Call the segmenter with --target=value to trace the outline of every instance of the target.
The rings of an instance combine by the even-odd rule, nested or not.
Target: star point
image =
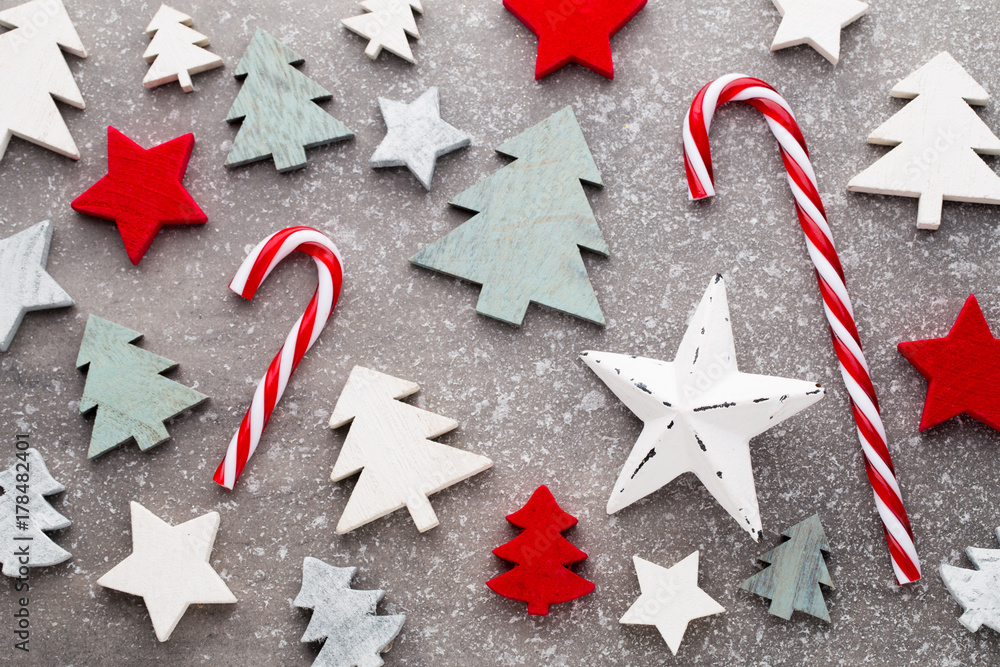
[[[697,550],[668,569],[643,559],[637,555],[632,558],[642,593],[620,619],[620,624],[643,625],[654,625],[670,648],[672,653],[676,655],[690,621],[701,618],[726,612],[721,605],[698,586],[699,552]]]
[[[541,79],[573,61],[609,79],[614,78],[610,39],[645,7],[647,0],[575,0],[568,2],[561,0],[503,0],[504,6],[538,37],[535,80]]]
[[[143,597],[159,641],[167,641],[190,604],[236,603],[236,599],[221,578],[210,565],[210,559],[220,522],[220,514],[211,512],[176,526],[171,526],[135,501],[130,504],[133,542],[133,553],[99,579],[97,583],[104,587]]]
[[[582,354],[583,361],[645,425],[616,482],[607,506],[609,515],[658,490],[683,473],[693,472],[719,503],[756,541],[762,529],[750,455],[749,440],[818,401],[824,394],[823,388],[813,382],[744,373],[738,371],[724,280],[718,275],[711,282],[679,346],[673,363],[636,356],[589,351]]]
[[[803,44],[808,44],[834,65],[839,61],[841,35],[842,29],[863,16],[867,11],[868,5],[857,0],[771,0],[783,18],[771,46],[773,51]]]
[[[0,241],[0,352],[7,351],[26,313],[33,311],[65,307],[74,305],[74,301],[46,271],[46,265],[53,228],[51,221],[46,220]]]
[[[207,217],[184,187],[182,183],[195,142],[194,135],[189,133],[149,149],[144,149],[115,128],[108,126],[108,173],[72,202],[72,208],[78,212],[116,222],[129,258],[133,265],[138,265],[163,225],[205,224]]]
[[[949,333],[943,338],[901,342],[896,348],[928,381],[928,389],[919,428],[922,432],[963,413],[972,417],[996,430],[1000,430],[1000,400],[995,392],[1000,380],[1000,339],[994,338],[975,296],[968,298]]]
[[[439,92],[438,87],[431,87],[413,102],[408,104],[378,97],[379,104],[388,132],[370,159],[370,164],[373,168],[406,166],[426,189],[430,191],[437,158],[469,145],[471,140],[468,135],[440,119]]]

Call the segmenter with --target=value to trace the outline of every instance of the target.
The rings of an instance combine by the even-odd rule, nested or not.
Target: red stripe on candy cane
[[[730,101],[745,101],[762,113],[778,143],[795,201],[797,214],[806,238],[808,252],[813,263],[842,376],[850,396],[852,412],[863,451],[867,476],[872,487],[897,581],[901,585],[921,578],[919,559],[914,546],[912,529],[904,507],[887,443],[876,394],[862,349],[841,264],[835,249],[804,138],[788,104],[770,85],[758,79],[734,74],[717,79],[701,89],[695,98],[683,126],[684,161],[691,199],[697,200],[712,197],[715,193],[709,138],[710,127],[716,108]]]
[[[321,333],[335,306],[341,290],[343,275],[339,251],[326,235],[310,227],[298,226],[288,228],[272,234],[251,251],[238,270],[230,285],[230,289],[248,299],[252,299],[259,287],[276,265],[293,251],[304,252],[313,258],[319,273],[318,286],[305,311],[294,326],[258,384],[251,403],[214,476],[214,481],[228,489],[233,489],[249,459],[256,449],[274,408],[284,392],[291,374]]]

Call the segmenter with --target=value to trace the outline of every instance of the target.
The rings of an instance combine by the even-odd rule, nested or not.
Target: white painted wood
[[[82,58],[87,54],[61,0],[34,0],[0,12],[0,26],[12,29],[0,36],[0,160],[4,154],[13,135],[74,159],[80,159],[79,151],[56,105],[55,99],[82,110],[85,106],[84,100],[60,49]]]
[[[437,158],[441,156],[469,145],[471,139],[469,135],[444,122],[440,116],[439,92],[437,87],[431,87],[413,102],[409,104],[394,101],[379,97],[378,101],[388,132],[370,159],[370,164],[373,168],[406,166],[426,189],[430,191]]]
[[[771,46],[773,51],[807,43],[835,66],[839,61],[841,30],[867,13],[868,5],[857,0],[771,0],[783,18]]]
[[[353,32],[370,40],[364,53],[372,59],[377,58],[383,48],[411,63],[415,62],[407,39],[407,35],[419,40],[419,34],[412,11],[423,12],[420,0],[365,0],[360,4],[367,13],[358,16],[342,19],[343,25]]]
[[[868,139],[870,143],[896,147],[849,182],[848,191],[919,198],[917,228],[934,230],[940,226],[943,200],[1000,205],[1000,178],[976,153],[1000,155],[1000,140],[969,105],[985,105],[989,95],[948,52],[943,52],[896,85],[891,92],[893,97],[913,100],[873,132]]]
[[[3,492],[0,496],[0,564],[3,576],[20,577],[27,575],[25,568],[47,567],[67,561],[72,555],[53,541],[44,531],[62,530],[70,526],[72,522],[53,507],[45,497],[64,492],[66,488],[51,476],[40,453],[33,447],[24,451],[18,450],[14,453],[14,461],[8,469],[0,471],[0,488]],[[24,547],[28,547],[27,563],[21,560]]]
[[[674,655],[676,655],[690,620],[723,613],[727,610],[698,586],[699,552],[696,551],[668,569],[643,559],[636,555],[633,560],[640,586],[641,594],[618,622],[622,624],[643,625],[655,625]]]
[[[718,502],[756,540],[760,539],[761,523],[750,455],[749,440],[823,398],[825,389],[813,382],[738,372],[724,280],[719,274],[713,278],[684,335],[673,362],[602,352],[582,352],[582,359],[645,425],[619,476],[606,508],[611,515],[661,488],[681,474],[692,471]]]
[[[941,564],[940,574],[948,590],[965,611],[958,620],[971,632],[977,632],[983,624],[1000,633],[1000,549],[988,549],[968,547],[966,552],[969,559],[977,569],[973,570]],[[996,537],[1000,541],[1000,528],[996,528]]]
[[[237,601],[226,585],[209,563],[220,522],[219,512],[211,512],[176,526],[171,526],[138,503],[130,502],[133,546],[133,553],[98,580],[100,586],[143,597],[159,641],[166,642],[190,605],[233,603]]]
[[[301,639],[302,643],[322,641],[323,645],[311,667],[376,667],[383,664],[380,653],[387,651],[405,623],[405,615],[376,615],[376,606],[386,592],[379,590],[360,590],[351,588],[351,582],[356,572],[356,567],[334,567],[316,558],[306,557],[303,564],[302,587],[292,604],[297,607],[314,610],[307,628]]]
[[[418,391],[417,384],[356,365],[352,371],[330,419],[329,428],[337,428],[354,420],[331,474],[332,481],[338,481],[362,471],[360,476],[336,529],[337,533],[343,534],[406,506],[420,533],[438,526],[438,520],[427,496],[492,467],[492,461],[486,457],[430,441],[457,427],[458,422],[397,401]]]
[[[184,92],[193,92],[192,75],[223,66],[223,59],[201,47],[207,46],[209,42],[207,37],[189,27],[193,24],[193,18],[166,5],[161,5],[145,32],[153,38],[143,56],[151,65],[143,81],[144,85],[149,88],[175,81],[179,82]]]
[[[26,312],[71,306],[75,302],[45,270],[53,228],[51,221],[46,220],[5,239],[0,240],[0,353],[8,350]]]

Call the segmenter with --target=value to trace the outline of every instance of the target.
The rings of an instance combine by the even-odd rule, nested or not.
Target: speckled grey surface
[[[898,341],[945,334],[968,293],[975,292],[995,329],[999,324],[1000,208],[949,203],[939,232],[917,231],[915,200],[847,194],[846,181],[886,151],[863,142],[869,131],[904,105],[888,96],[891,85],[946,48],[997,98],[979,114],[1000,130],[1000,16],[994,0],[875,0],[869,14],[845,30],[842,60],[836,69],[807,47],[768,52],[779,18],[770,1],[655,0],[614,38],[615,82],[573,65],[536,84],[532,79],[535,38],[495,0],[427,1],[412,66],[387,55],[372,63],[363,53],[365,43],[338,23],[358,10],[354,1],[185,3],[177,7],[190,14],[227,66],[195,77],[196,92],[142,88],[144,29],[159,3],[67,1],[90,58],[70,60],[88,109],[62,109],[84,157],[77,163],[15,139],[0,166],[0,237],[50,218],[56,223],[48,269],[77,302],[73,308],[28,314],[10,350],[0,357],[0,456],[7,466],[17,431],[27,431],[66,491],[55,506],[74,523],[55,540],[73,553],[72,561],[33,573],[31,654],[14,655],[11,614],[18,597],[10,580],[0,586],[0,662],[46,665],[151,664],[308,665],[317,648],[298,644],[309,615],[292,607],[305,555],[358,569],[357,588],[387,590],[379,613],[405,613],[408,621],[386,657],[388,665],[983,664],[998,661],[1000,637],[988,629],[969,635],[936,571],[942,561],[966,566],[965,546],[991,546],[1000,511],[996,488],[1000,435],[964,417],[918,435],[925,382],[894,349]],[[607,495],[641,425],[577,359],[578,350],[597,349],[671,359],[710,274],[726,274],[741,370],[821,381],[830,391],[822,402],[751,443],[766,540],[755,545],[693,479],[682,479],[613,517],[604,514]],[[467,218],[446,200],[506,164],[492,149],[568,103],[573,106],[607,186],[587,190],[612,255],[584,257],[609,325],[604,329],[534,306],[519,330],[474,314],[478,289],[412,266],[405,259]],[[726,109],[712,128],[719,197],[705,206],[687,202],[678,131],[691,97],[710,78],[735,70],[763,77],[788,96],[807,137],[848,278],[925,571],[923,582],[896,588],[809,264],[773,138],[752,109]],[[324,428],[350,367],[359,363],[421,384],[415,403],[461,423],[442,441],[490,456],[495,467],[434,497],[441,526],[421,536],[401,512],[340,537],[332,530],[353,486],[327,479],[345,434]],[[328,328],[301,365],[235,493],[210,481],[262,372],[312,291],[316,273],[308,260],[285,261],[251,303],[228,292],[227,283],[248,249],[268,233],[291,224],[311,224],[329,233],[346,256],[345,294]],[[335,94],[326,108],[358,133],[354,140],[310,150],[307,169],[282,176],[267,162],[227,172],[221,164],[237,131],[222,120],[238,89],[231,71],[258,25],[306,57],[304,71]],[[90,312],[144,333],[143,347],[181,363],[172,377],[209,395],[211,400],[169,424],[173,439],[146,455],[131,445],[88,463],[86,451],[92,420],[77,414],[85,377],[73,363]],[[98,588],[95,581],[130,551],[128,502],[135,499],[174,525],[214,509],[223,519],[212,561],[240,602],[233,606],[191,608],[168,643],[158,644],[141,600]],[[204,227],[164,229],[138,267],[130,265],[113,224],[74,214],[69,201],[104,174],[108,123],[147,147],[193,130],[198,140],[185,183],[211,219]],[[517,533],[502,519],[543,482],[580,522],[566,537],[591,555],[579,572],[596,583],[597,592],[536,619],[483,584],[508,567],[489,553]],[[736,588],[782,529],[818,511],[831,543],[830,625],[797,615],[787,623],[766,614],[766,602]],[[434,190],[426,194],[405,168],[373,171],[366,162],[385,132],[375,98],[412,99],[431,84],[440,86],[443,118],[473,135],[473,146],[439,160]],[[729,611],[692,623],[676,659],[653,628],[620,626],[617,621],[639,593],[631,555],[668,565],[701,549],[701,586]]]

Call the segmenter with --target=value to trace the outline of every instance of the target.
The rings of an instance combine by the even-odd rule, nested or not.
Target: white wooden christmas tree
[[[367,13],[342,20],[343,25],[353,32],[370,40],[364,53],[373,59],[377,58],[383,48],[411,63],[415,62],[408,40],[407,35],[419,40],[419,34],[413,13],[413,9],[422,14],[423,9],[419,0],[365,0],[360,4]]]
[[[428,496],[491,467],[493,462],[488,458],[429,440],[455,429],[458,425],[455,421],[398,401],[419,391],[417,384],[362,367],[355,366],[330,418],[330,428],[337,428],[354,420],[331,474],[332,481],[339,481],[363,470],[336,529],[337,533],[346,533],[405,506],[421,533],[439,525]]]
[[[58,564],[70,558],[71,554],[51,540],[43,531],[61,530],[71,525],[70,521],[49,504],[45,497],[63,492],[66,488],[51,476],[39,452],[32,448],[16,453],[16,461],[8,469],[0,471],[0,536],[0,562],[3,574],[9,577],[25,576],[21,567],[43,567]],[[27,563],[18,555],[23,553],[27,547]]]
[[[223,66],[223,62],[220,57],[203,48],[210,43],[207,37],[191,28],[193,20],[190,16],[165,5],[161,5],[145,32],[153,38],[142,58],[152,64],[143,81],[144,85],[149,88],[175,81],[179,82],[184,92],[194,91],[191,75]]]
[[[65,60],[61,49],[84,59],[87,54],[61,0],[34,0],[0,12],[0,26],[11,29],[0,36],[0,160],[4,154],[12,136],[16,136],[73,159],[80,159],[79,151],[56,105],[55,99],[82,110],[85,105],[82,95]]]
[[[940,574],[948,590],[955,599],[965,610],[958,620],[971,632],[977,632],[983,624],[1000,633],[1000,549],[991,549],[968,547],[966,551],[968,558],[977,569],[973,570],[942,564],[940,568]],[[1000,541],[1000,528],[996,528],[996,536]]]
[[[949,53],[943,52],[895,86],[890,93],[895,97],[914,100],[874,131],[867,140],[871,143],[896,147],[849,182],[848,191],[919,197],[917,227],[923,229],[937,229],[941,221],[943,200],[1000,205],[1000,178],[976,153],[1000,155],[1000,140],[969,106],[986,104],[988,94]]]

